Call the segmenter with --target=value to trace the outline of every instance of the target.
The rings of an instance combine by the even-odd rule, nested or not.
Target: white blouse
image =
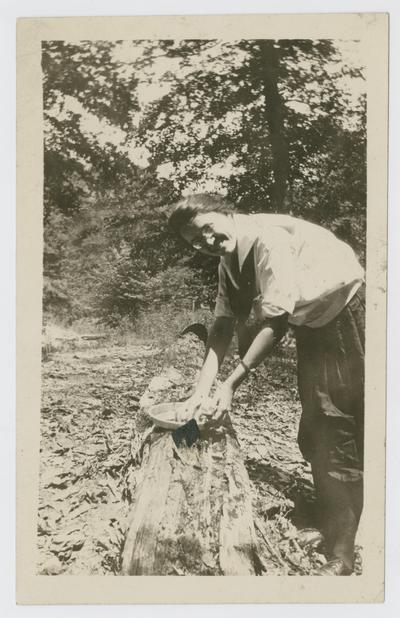
[[[288,313],[290,324],[314,327],[323,326],[336,317],[356,292],[364,280],[364,271],[350,246],[336,238],[333,233],[322,227],[287,215],[267,214],[241,215],[233,215],[237,236],[238,258],[240,270],[253,244],[257,295],[253,302],[253,309],[256,320]],[[230,278],[234,286],[238,289],[238,285],[229,269],[229,256],[220,258],[219,271],[219,285],[215,311],[215,316],[234,317],[227,294],[226,285],[226,277]]]

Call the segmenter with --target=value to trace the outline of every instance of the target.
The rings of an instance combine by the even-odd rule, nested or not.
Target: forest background
[[[146,391],[159,382],[165,363],[170,363],[179,385],[172,384],[170,394],[174,401],[187,398],[192,390],[191,342],[182,350],[176,336],[192,321],[211,322],[217,282],[217,259],[197,254],[169,231],[167,223],[172,206],[182,195],[203,191],[221,194],[232,204],[232,211],[286,213],[325,225],[350,244],[365,263],[366,201],[366,108],[364,71],[357,41],[299,40],[147,40],[139,41],[45,41],[42,48],[44,132],[44,196],[43,313],[44,319],[38,531],[38,574],[119,574],[130,509],[136,498],[135,483],[137,463],[132,463],[132,449],[150,421],[143,412]],[[230,414],[250,480],[253,513],[258,523],[258,541],[266,574],[311,574],[327,560],[319,547],[299,547],[299,530],[316,526],[311,468],[301,457],[296,442],[301,407],[296,387],[296,355],[290,331],[261,367],[242,385]],[[204,573],[204,563],[195,567],[186,560],[193,552],[185,549],[175,558],[170,575]],[[232,346],[219,376],[224,379],[238,362]],[[358,535],[355,574],[362,573],[363,534]],[[170,396],[164,389],[160,394],[164,401]]]
[[[365,264],[366,206],[366,112],[365,79],[356,41],[300,40],[243,40],[232,42],[213,40],[118,41],[44,42],[42,50],[44,130],[44,205],[43,306],[44,324],[129,331],[161,337],[202,313],[207,321],[216,291],[216,259],[195,254],[168,230],[167,221],[172,204],[185,194],[204,191],[221,193],[233,204],[232,208],[244,212],[285,212],[326,226],[351,245]]]

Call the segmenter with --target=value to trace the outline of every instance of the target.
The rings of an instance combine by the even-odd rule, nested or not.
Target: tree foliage
[[[241,41],[236,43],[215,41],[196,41],[179,43],[171,50],[170,45],[160,45],[166,55],[181,57],[181,72],[164,75],[170,86],[168,93],[147,106],[140,128],[142,140],[150,150],[155,164],[173,163],[173,178],[179,188],[184,189],[188,183],[202,183],[209,169],[214,169],[216,177],[232,201],[244,210],[258,211],[283,210],[299,213],[305,208],[318,218],[318,190],[326,181],[326,168],[337,164],[338,147],[345,142],[357,149],[357,156],[365,156],[365,101],[354,103],[343,88],[343,78],[360,78],[360,71],[342,64],[332,41]],[[341,158],[348,175],[355,177],[358,190],[363,187],[365,204],[365,168],[354,165],[353,157]],[[304,195],[308,197],[313,190],[316,203],[299,204]],[[346,186],[347,200],[353,202],[352,186]],[[336,217],[335,204],[331,203],[332,220]],[[229,163],[231,173],[224,175],[224,168]],[[358,194],[354,204],[359,207]]]
[[[149,299],[147,280],[177,258],[177,249],[166,228],[165,205],[177,197],[170,182],[158,180],[151,169],[141,170],[129,159],[127,145],[131,128],[129,118],[138,108],[135,91],[136,78],[124,76],[119,63],[113,58],[114,43],[83,43],[74,45],[61,42],[43,43],[43,84],[45,129],[44,188],[45,241],[44,256],[44,309],[66,320],[94,316],[114,325],[123,314],[134,318]],[[100,142],[98,134],[85,128],[87,121],[102,121],[101,131],[110,138]],[[118,140],[112,140],[117,130]],[[165,255],[160,249],[165,246]]]
[[[185,190],[221,190],[243,212],[283,211],[327,225],[364,256],[366,205],[366,146],[365,97],[355,97],[351,84],[362,81],[362,70],[345,62],[334,41],[282,40],[248,40],[236,41],[201,40],[165,41],[122,42],[86,41],[72,43],[53,41],[43,43],[42,65],[45,132],[44,171],[44,206],[45,238],[44,261],[44,310],[67,321],[88,316],[116,325],[123,315],[133,319],[143,310],[166,303],[189,304],[195,299],[209,303],[215,294],[216,274],[215,261],[188,253],[182,242],[172,238],[166,226],[169,205]],[[147,154],[147,163],[140,167],[132,158],[132,148],[142,148]],[[158,90],[157,95],[143,101],[145,87]]]

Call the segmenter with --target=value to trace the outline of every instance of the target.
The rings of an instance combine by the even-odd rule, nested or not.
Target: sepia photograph
[[[174,28],[162,27],[154,36],[138,25],[131,38],[110,25],[110,36],[71,25],[64,36],[39,19],[35,33],[35,90],[40,94],[34,112],[40,119],[36,185],[42,212],[35,211],[40,261],[40,319],[35,325],[38,340],[32,348],[37,364],[37,479],[34,494],[31,576],[53,583],[74,576],[127,581],[125,576],[167,576],[164,586],[180,577],[220,581],[229,576],[245,576],[251,582],[310,580],[318,592],[320,577],[338,577],[355,601],[375,563],[371,552],[382,549],[378,527],[376,539],[368,533],[371,499],[364,501],[365,486],[384,471],[384,407],[373,450],[367,387],[380,395],[385,384],[371,366],[365,380],[366,300],[371,299],[370,321],[385,308],[384,268],[386,240],[377,226],[370,244],[367,235],[374,217],[385,223],[386,202],[371,205],[368,127],[372,69],[365,38],[350,27],[329,36],[314,26],[307,37],[302,31],[240,28],[240,15],[231,26],[206,28],[214,18],[186,18],[174,37]],[[385,34],[385,18],[376,16],[368,24],[379,23]],[[377,469],[367,477],[374,457]],[[385,57],[384,33],[379,48]]]

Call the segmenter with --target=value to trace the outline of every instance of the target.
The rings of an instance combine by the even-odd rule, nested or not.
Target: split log
[[[262,571],[252,513],[250,481],[230,419],[223,426],[202,432],[201,438],[190,447],[182,444],[177,448],[169,431],[154,429],[147,437],[140,468],[136,477],[136,487],[132,488],[133,502],[122,558],[122,574],[129,575],[253,575]],[[161,375],[155,377],[141,401],[142,408],[163,401],[172,401],[187,395],[201,363],[203,347],[194,334],[187,334],[167,351],[167,362]]]

